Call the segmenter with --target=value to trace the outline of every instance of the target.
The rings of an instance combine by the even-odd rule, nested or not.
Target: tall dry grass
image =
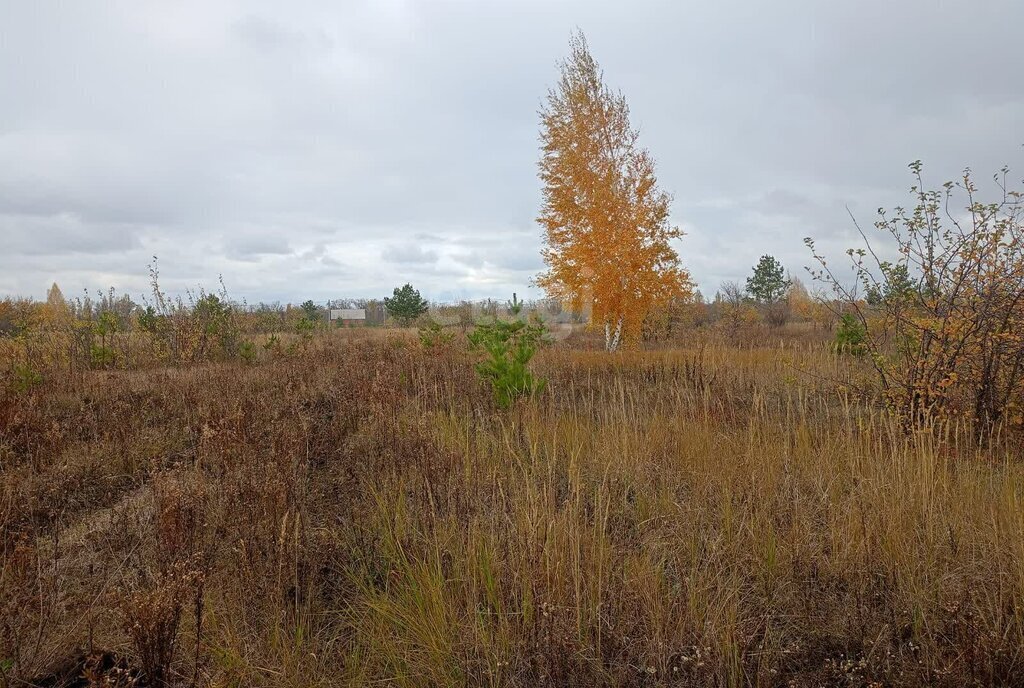
[[[152,682],[225,686],[842,685],[1008,685],[1024,670],[1024,479],[1015,446],[1005,437],[979,449],[967,427],[947,426],[908,436],[877,407],[869,373],[820,344],[795,338],[740,348],[722,344],[613,355],[561,346],[541,352],[535,364],[550,385],[539,401],[499,414],[462,349],[426,354],[407,338],[350,338],[333,333],[288,357],[169,370],[101,372],[46,384],[0,400],[0,533],[2,540],[0,653],[8,682],[57,675],[67,657],[104,651]],[[169,624],[177,631],[166,669],[144,671],[163,651],[145,645]]]

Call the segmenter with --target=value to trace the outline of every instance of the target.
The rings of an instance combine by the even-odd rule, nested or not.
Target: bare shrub
[[[1015,427],[1024,427],[1024,234],[1022,195],[1007,185],[1007,168],[993,178],[999,194],[995,202],[983,203],[968,169],[957,183],[947,182],[941,191],[926,188],[920,161],[910,164],[916,182],[911,191],[916,203],[910,211],[898,207],[891,216],[881,209],[876,227],[895,244],[897,258],[893,261],[883,259],[863,231],[864,248],[849,249],[857,279],[852,287],[835,275],[823,256],[813,253],[820,266],[814,276],[830,285],[848,310],[861,322],[866,333],[864,344],[890,404],[908,424],[917,424],[931,418],[963,418],[971,420],[979,437],[984,436],[1005,420]],[[859,298],[860,289],[870,297],[871,304]],[[966,205],[957,209],[958,197],[965,199]],[[805,242],[814,251],[812,239]]]
[[[157,476],[152,485],[154,500],[152,550],[149,565],[143,565],[121,601],[125,629],[131,639],[142,670],[150,684],[160,687],[168,682],[178,643],[178,632],[183,612],[191,608],[195,613],[197,644],[201,626],[204,588],[208,558],[203,546],[204,495],[197,486],[169,476]]]
[[[789,303],[785,300],[779,300],[769,304],[762,305],[762,313],[765,321],[770,327],[777,328],[784,326],[790,319],[791,315],[791,309]]]
[[[128,594],[122,604],[126,630],[133,643],[141,668],[150,684],[158,687],[168,683],[177,646],[178,631],[183,611],[187,603],[192,600],[196,589],[201,586],[203,578],[200,569],[186,561],[179,561],[140,584]]]

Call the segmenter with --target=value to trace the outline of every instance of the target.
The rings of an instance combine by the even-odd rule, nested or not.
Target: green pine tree
[[[399,321],[403,326],[407,326],[417,317],[427,311],[428,305],[427,301],[421,297],[420,292],[416,290],[407,282],[403,287],[394,289],[393,296],[384,298],[385,307],[389,315]]]

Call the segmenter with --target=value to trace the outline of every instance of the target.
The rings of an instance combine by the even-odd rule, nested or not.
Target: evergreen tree
[[[771,255],[763,255],[755,267],[752,276],[746,281],[746,291],[753,299],[762,304],[772,304],[778,302],[784,297],[789,286],[789,282],[785,277],[785,271],[781,263]]]
[[[389,315],[398,320],[404,326],[408,326],[411,321],[427,311],[428,305],[427,301],[421,297],[420,293],[407,283],[403,287],[394,289],[393,296],[384,298],[385,307]]]

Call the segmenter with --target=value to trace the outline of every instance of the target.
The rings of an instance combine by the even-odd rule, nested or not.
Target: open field
[[[0,688],[1024,688],[1024,181],[1019,174],[1024,87],[1016,78],[1024,2],[693,2],[362,0],[339,2],[0,2],[0,525]]]
[[[498,412],[459,340],[442,352],[425,353],[411,337],[333,332],[286,357],[190,367],[87,372],[0,400],[1,659],[5,686],[80,674],[89,662],[120,666],[126,676],[173,651],[169,683],[218,686],[849,685],[983,685],[1020,683],[1024,665],[1024,477],[1016,449],[1005,442],[981,450],[955,425],[907,437],[879,410],[866,372],[804,331],[761,337],[761,347],[722,344],[608,354],[565,343],[541,351],[534,364],[549,386],[536,401]],[[73,661],[80,650],[100,659]]]

